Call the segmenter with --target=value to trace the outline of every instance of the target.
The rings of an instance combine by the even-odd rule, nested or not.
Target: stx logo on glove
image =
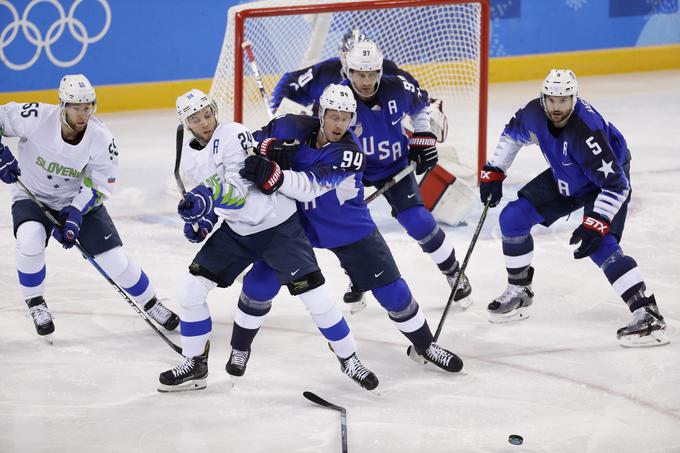
[[[595,218],[591,217],[585,217],[583,223],[584,227],[591,230],[595,231],[599,233],[603,236],[606,235],[609,229],[609,225]]]

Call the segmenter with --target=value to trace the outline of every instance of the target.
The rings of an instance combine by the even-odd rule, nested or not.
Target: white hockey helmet
[[[351,76],[351,71],[368,72],[377,71],[378,75],[374,90],[371,96],[377,92],[383,73],[383,55],[377,44],[367,39],[363,41],[356,42],[346,55],[345,60],[345,65],[343,69],[345,75],[350,81],[353,87],[358,91]]]
[[[578,92],[578,83],[574,72],[568,69],[563,70],[557,69],[551,69],[543,83],[541,93],[541,102],[545,110],[545,96],[572,96],[572,112],[576,104]]]
[[[63,76],[60,82],[58,90],[58,97],[61,105],[64,106],[68,103],[78,104],[91,103],[96,106],[96,93],[89,80],[82,74],[76,74],[74,75],[67,75]]]
[[[351,89],[347,86],[334,84],[329,84],[324,90],[319,99],[319,117],[323,127],[323,120],[326,110],[332,110],[348,112],[352,114],[349,126],[354,126],[356,122],[356,114],[357,104]]]
[[[187,119],[195,113],[200,111],[206,107],[210,106],[211,107],[216,118],[217,118],[217,107],[210,97],[200,90],[198,89],[193,89],[177,97],[176,104],[177,113],[179,121],[188,129]]]

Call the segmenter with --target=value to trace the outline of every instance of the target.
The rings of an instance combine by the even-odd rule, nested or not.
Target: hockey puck
[[[523,437],[519,435],[515,434],[511,434],[508,439],[508,441],[510,444],[517,445],[522,445],[523,443]]]

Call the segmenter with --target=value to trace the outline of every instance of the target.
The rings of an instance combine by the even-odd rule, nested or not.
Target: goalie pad
[[[298,103],[288,98],[284,97],[281,101],[278,108],[275,113],[275,116],[278,116],[286,114],[300,114],[312,116],[312,109]]]
[[[476,194],[463,180],[457,177],[440,165],[437,165],[422,178],[419,184],[425,207],[430,210],[437,221],[454,226],[462,223],[472,207],[472,203],[475,198]]]
[[[448,134],[448,120],[446,115],[443,111],[443,101],[440,99],[431,99],[430,103],[427,109],[430,117],[430,129],[433,134],[435,134],[436,138],[439,143],[443,143],[446,139]]]

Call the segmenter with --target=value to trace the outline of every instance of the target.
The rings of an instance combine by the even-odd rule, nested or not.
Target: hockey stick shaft
[[[348,438],[347,431],[346,410],[344,407],[338,406],[324,399],[313,393],[308,391],[304,391],[303,396],[309,400],[321,406],[339,411],[341,415],[341,431],[342,453],[348,453]]]
[[[181,178],[180,173],[180,167],[182,151],[183,143],[184,132],[184,128],[182,124],[177,127],[176,136],[176,157],[174,169],[174,174],[175,180],[182,196],[184,198],[186,194],[186,189]]]
[[[434,341],[436,341],[439,337],[448,314],[451,305],[453,301],[458,288],[459,281],[463,276],[478,238],[487,215],[491,200],[489,198],[486,202],[474,233],[461,266],[445,307],[434,336]]]
[[[390,180],[386,183],[379,189],[374,192],[369,196],[365,198],[365,203],[368,204],[374,200],[399,182],[405,177],[415,170],[416,166],[416,162],[412,162],[407,167],[403,169],[398,173]]]
[[[100,265],[95,260],[91,254],[85,250],[78,240],[73,243],[86,260],[90,262],[95,268],[118,292],[125,300],[144,320],[175,352],[182,355],[182,349],[167,338],[153,323],[149,318],[125,292],[115,281],[113,281]],[[54,226],[61,228],[62,226],[60,223],[42,202],[24,185],[22,181],[17,180],[17,183],[37,206],[41,209],[43,213]]]
[[[270,119],[274,118],[273,117],[273,113],[270,106],[267,94],[264,87],[263,81],[259,72],[250,41],[245,41],[241,44],[244,51],[245,51],[253,73],[264,104],[265,108]]]

